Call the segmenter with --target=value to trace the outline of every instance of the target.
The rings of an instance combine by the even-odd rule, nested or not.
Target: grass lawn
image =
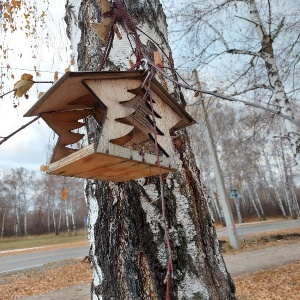
[[[87,239],[84,230],[78,230],[76,236],[73,235],[73,231],[69,236],[66,232],[62,232],[58,235],[53,234],[55,233],[40,235],[32,235],[21,237],[15,238],[17,237],[12,237],[0,239],[0,252],[3,251],[30,248],[46,246],[50,246],[59,244],[63,244],[81,242],[87,241]]]

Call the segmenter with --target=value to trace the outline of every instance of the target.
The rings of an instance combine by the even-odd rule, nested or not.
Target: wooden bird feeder
[[[137,71],[125,71],[123,72],[68,72],[57,81],[37,102],[24,116],[28,117],[39,116],[58,134],[58,140],[54,150],[48,170],[49,174],[95,179],[120,182],[159,174],[154,144],[155,136],[158,144],[160,165],[162,174],[176,169],[174,161],[173,147],[171,137],[173,132],[194,123],[193,119],[163,88],[154,78],[151,82],[152,105],[147,93],[148,83],[145,72]],[[97,127],[92,140],[81,131],[87,118],[94,118],[94,123]],[[90,144],[82,147],[78,146],[80,142],[88,139]],[[151,116],[155,116],[155,125]]]

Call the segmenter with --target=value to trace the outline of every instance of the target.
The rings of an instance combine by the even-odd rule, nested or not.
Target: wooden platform
[[[58,139],[52,155],[48,171],[49,174],[119,182],[156,175],[160,173],[157,164],[157,159],[159,159],[161,167],[161,172],[165,173],[176,170],[174,153],[171,134],[196,122],[193,119],[161,85],[157,80],[148,81],[147,72],[139,71],[125,71],[123,72],[69,72],[60,78],[34,105],[24,116],[30,117],[38,115],[57,133]],[[86,134],[79,130],[84,126],[88,118],[93,118],[98,128],[99,134],[94,143],[80,150],[80,142]],[[153,154],[156,150],[160,154],[159,158]],[[136,149],[145,154],[140,155]]]
[[[50,164],[47,173],[53,175],[58,175],[109,181],[120,182],[151,176],[157,175],[159,174],[159,170],[156,164],[156,155],[147,154],[143,157],[136,151],[116,145],[110,144],[109,154],[102,153],[95,150],[94,143],[65,157],[54,163]],[[172,165],[171,167],[169,158],[164,157],[160,157],[161,161],[161,172],[166,173],[177,170]]]

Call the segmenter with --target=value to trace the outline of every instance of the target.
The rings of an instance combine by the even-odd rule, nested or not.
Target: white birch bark
[[[28,235],[28,231],[27,218],[27,208],[25,205],[24,214],[24,234],[25,236]]]
[[[70,231],[69,216],[69,211],[68,204],[68,200],[65,200],[64,203],[65,210],[66,224],[68,235],[70,235]]]
[[[74,214],[75,214],[74,211],[73,205],[73,201],[70,197],[69,201],[70,203],[70,207],[69,211],[71,216],[71,218],[73,229],[73,233],[75,237],[77,234],[76,230],[76,226]]]
[[[266,164],[273,188],[275,195],[276,202],[278,203],[280,211],[281,211],[283,218],[285,218],[286,220],[287,217],[282,201],[280,194],[276,185],[276,182],[274,177],[273,174],[267,153],[264,151],[263,151]]]
[[[212,182],[209,176],[208,181],[208,182],[210,190],[212,206],[213,206],[215,213],[216,214],[218,219],[221,221],[223,217],[222,216],[218,202],[217,198],[215,197],[214,192],[212,185]]]
[[[265,63],[265,66],[268,73],[268,78],[271,86],[273,90],[273,100],[277,105],[277,109],[282,113],[295,120],[294,113],[290,101],[287,96],[281,79],[279,75],[278,70],[274,56],[273,51],[273,42],[272,37],[267,32],[261,20],[258,9],[257,10],[256,0],[249,0],[247,1],[251,19],[251,20],[255,25],[256,31],[260,40],[262,48],[261,51],[261,55]],[[286,119],[283,120],[286,130],[288,139],[297,165],[300,165],[300,127]]]
[[[113,183],[87,180],[85,190],[88,213],[88,235],[90,243],[90,258],[93,275],[92,291],[91,299],[165,299],[165,286],[163,282],[166,274],[167,251],[165,242],[159,196],[161,191],[157,177],[122,183]],[[184,134],[177,137],[184,147],[177,152],[180,172],[169,176],[164,185],[167,203],[167,217],[173,249],[177,261],[174,267],[171,294],[171,299],[235,299],[232,283],[228,276],[224,262],[220,253],[216,235],[206,201],[205,189],[199,179],[200,175],[195,162],[188,137]],[[74,28],[80,24],[82,34],[78,45],[78,51],[75,55],[78,59],[78,70],[97,71],[101,53],[101,43],[90,27],[90,22],[99,22],[99,11],[95,1],[90,2],[73,0],[67,3],[73,6],[74,15],[67,19],[69,36],[77,38]],[[160,2],[156,0],[145,0],[140,2],[141,9],[135,17],[139,27],[146,35],[139,33],[147,53],[151,54],[154,50],[163,51],[169,58],[162,54],[163,62],[167,67],[172,60],[167,42],[165,18]],[[123,70],[129,67],[131,47],[123,30],[119,28],[123,37],[121,41],[115,39],[108,62],[105,67],[111,70]],[[171,84],[163,82],[170,93],[175,91]],[[72,40],[73,52],[77,47]],[[126,1],[130,8],[131,1]]]
[[[58,235],[60,232],[62,220],[62,209],[60,209],[59,212],[58,222],[56,234]]]
[[[52,212],[53,224],[55,233],[57,234],[58,230],[57,229],[56,219],[55,212],[55,208],[54,206]]]
[[[245,184],[246,190],[247,190],[250,201],[254,208],[257,215],[260,220],[262,220],[262,217],[258,209],[254,199],[251,192],[249,185],[246,182]]]
[[[16,200],[17,204],[16,202],[15,213],[16,218],[15,231],[15,235],[18,236],[20,235],[20,208],[19,201],[17,198]]]
[[[261,202],[260,198],[257,192],[257,189],[254,189],[254,192],[256,199],[257,202],[259,207],[260,213],[262,220],[266,220],[265,215]]]
[[[4,209],[3,212],[1,226],[1,240],[4,236],[5,224],[5,219],[7,210]]]

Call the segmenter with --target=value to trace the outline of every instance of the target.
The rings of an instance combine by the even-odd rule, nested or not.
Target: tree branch
[[[236,18],[239,18],[247,21],[254,24],[255,25],[261,28],[263,32],[265,31],[263,26],[259,23],[257,23],[253,21],[243,17],[235,15]]]
[[[34,81],[34,83],[52,83],[53,85],[54,81]]]
[[[11,90],[1,95],[0,94],[0,98],[2,98],[8,94],[16,91],[18,89],[14,89],[12,90]],[[52,83],[53,85],[54,81],[33,81],[33,83]]]
[[[248,88],[244,90],[239,92],[240,93],[234,93],[232,96],[240,95],[245,93],[251,91],[258,89],[265,89],[269,90],[273,91],[272,90],[271,86],[263,84],[259,85],[256,85]]]
[[[29,125],[33,123],[41,117],[39,116],[35,117],[34,119],[22,126],[18,129],[9,135],[5,137],[0,137],[1,138],[3,139],[0,141],[0,145],[2,144],[10,138],[16,134],[20,131],[24,129],[29,126]]]
[[[245,100],[234,98],[230,96],[223,95],[213,91],[209,91],[201,89],[198,89],[186,84],[182,83],[178,82],[180,81],[175,80],[167,74],[160,68],[158,67],[153,63],[149,61],[148,64],[150,65],[157,70],[166,78],[177,85],[182,87],[183,88],[197,92],[198,92],[211,95],[215,97],[234,102],[239,102],[244,104],[250,106],[268,111],[274,114],[278,115],[287,120],[295,124],[300,127],[300,121],[298,121],[293,118],[282,113],[278,110],[267,107],[264,106],[259,104],[250,102]]]
[[[12,90],[1,95],[0,98],[2,98],[10,93],[14,92],[17,90],[15,89]]]
[[[224,45],[227,51],[228,49],[229,51],[229,47],[225,39],[224,38],[224,37],[215,27],[205,20],[202,20],[202,22],[212,29],[217,35]]]
[[[236,54],[249,55],[253,56],[260,57],[262,56],[260,52],[254,52],[246,50],[230,49],[229,49],[225,52],[232,54]]]
[[[277,29],[276,31],[272,36],[272,40],[274,41],[277,37],[284,25],[285,16],[284,18],[283,16],[283,18],[279,24]]]

